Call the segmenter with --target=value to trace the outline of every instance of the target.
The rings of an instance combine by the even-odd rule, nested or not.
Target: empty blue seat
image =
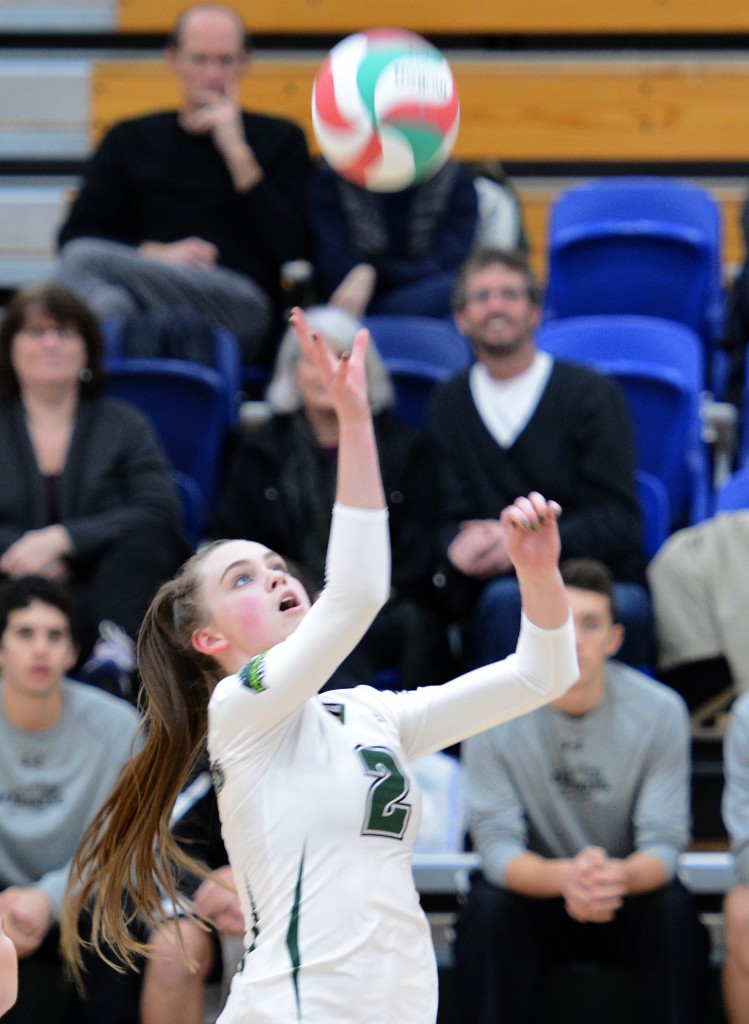
[[[701,338],[710,357],[705,369],[711,372],[724,321],[725,301],[721,270],[721,225],[719,204],[702,188],[670,179],[642,177],[601,178],[561,193],[552,209],[549,231],[546,312],[548,318],[603,314],[637,314],[663,317],[690,326]]]
[[[651,560],[669,535],[671,517],[667,491],[661,480],[644,470],[637,468],[635,475],[643,522],[643,534],[642,547],[647,561]]]
[[[590,365],[616,378],[621,385],[632,411],[638,467],[660,480],[666,489],[670,512],[670,528],[703,519],[709,506],[710,490],[709,462],[702,434],[700,406],[703,383],[704,352],[699,339],[690,328],[663,319],[637,316],[598,316],[572,318],[544,323],[537,332],[538,346],[557,357]]]
[[[172,469],[171,476],[180,499],[183,524],[187,538],[193,546],[197,546],[202,538],[205,517],[203,495],[198,483],[184,472]]]
[[[112,360],[107,364],[108,394],[132,403],[143,411],[151,420],[173,468],[195,482],[202,497],[200,508],[200,529],[204,527],[215,505],[225,443],[231,428],[225,383],[217,371],[209,367],[185,361],[158,358]],[[191,487],[182,480],[179,484],[184,508],[194,508],[194,497],[190,496]]]
[[[392,378],[396,393],[396,412],[403,421],[417,427],[423,427],[429,397],[435,384],[468,366],[474,360],[467,340],[450,321],[417,316],[382,315],[366,316],[364,322]]]
[[[201,323],[209,332],[213,344],[211,354],[199,362],[181,357],[178,345],[173,352],[160,352],[146,357],[134,356],[126,351],[121,324],[105,318],[101,324],[105,347],[105,359],[107,366],[136,358],[142,361],[168,359],[175,362],[184,362],[214,370],[218,374],[217,385],[222,387],[225,395],[227,421],[233,425],[237,421],[240,397],[243,386],[243,369],[241,365],[239,347],[235,336],[226,328],[216,325],[208,326]],[[149,323],[147,314],[142,314],[144,327]],[[191,323],[188,317],[186,323]]]
[[[726,479],[715,495],[715,513],[744,510],[749,510],[749,465],[735,471],[731,476]]]

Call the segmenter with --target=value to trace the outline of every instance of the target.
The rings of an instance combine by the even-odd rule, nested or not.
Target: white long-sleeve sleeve
[[[481,667],[440,686],[425,687],[410,694],[397,694],[401,738],[410,758],[416,758],[451,745],[479,732],[524,714],[561,696],[579,678],[572,615],[562,627],[549,630],[538,627],[523,616],[516,653],[499,662]]]

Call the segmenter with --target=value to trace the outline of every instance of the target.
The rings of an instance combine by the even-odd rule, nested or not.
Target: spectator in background
[[[726,897],[724,905],[725,949],[723,968],[723,988],[725,1012],[728,1024],[749,1024],[749,693],[744,693],[733,706],[724,738],[724,759],[725,785],[723,797],[723,820],[728,833],[735,866],[736,884]]]
[[[442,318],[450,316],[450,297],[458,269],[472,248],[478,224],[478,200],[472,176],[457,162],[449,160],[435,176],[410,188],[390,193],[374,193],[346,181],[321,160],[314,166],[308,184],[306,210],[312,238],[312,251],[319,298],[357,318],[369,314],[410,314]]]
[[[722,347],[727,354],[728,368],[726,387],[725,398],[740,410],[743,408],[746,383],[745,367],[749,340],[749,257],[749,195],[742,204],[740,215],[740,232],[743,244],[744,260],[731,286]]]
[[[71,584],[81,615],[82,655],[88,656],[98,636],[103,643],[88,670],[114,673],[105,685],[122,692],[135,666],[133,639],[153,593],[189,553],[181,534],[179,505],[165,458],[144,415],[131,406],[103,397],[102,338],[94,315],[77,296],[58,284],[42,284],[19,291],[8,304],[0,332],[0,575],[13,578],[34,573]]]
[[[565,511],[560,524],[563,557],[596,557],[614,573],[616,598],[627,636],[621,658],[637,667],[649,663],[652,647],[650,602],[644,583],[644,558],[641,545],[642,524],[634,476],[634,448],[628,404],[616,382],[586,367],[560,361],[537,349],[534,332],[541,319],[541,294],[531,269],[523,256],[496,249],[479,249],[468,258],[459,275],[453,297],[456,325],[471,341],[477,362],[435,389],[428,416],[428,429],[441,455],[442,491],[437,537],[446,568],[445,598],[454,615],[471,617],[466,654],[474,665],[486,664],[509,654],[514,648],[520,625],[520,597],[496,513],[515,495],[534,490],[556,496]]]
[[[300,566],[312,597],[322,589],[337,467],[339,426],[333,403],[314,365],[305,357],[295,331],[290,327],[283,339],[267,396],[272,412],[270,421],[240,442],[230,465],[216,535],[258,540]],[[371,341],[367,353],[367,380],[388,507],[392,552],[391,598],[347,663],[353,681],[370,682],[374,670],[397,667],[399,688],[409,689],[446,678],[451,671],[443,623],[436,609],[432,584],[435,464],[431,443],[419,432],[399,422],[393,414],[394,394],[392,383]],[[308,323],[338,353],[350,351],[360,323],[344,310],[322,306],[307,310]]]
[[[518,251],[528,256],[529,246],[524,226],[522,205],[518,193],[499,161],[484,161],[472,166],[476,173],[474,180],[478,201],[478,225],[473,248],[496,248]]]
[[[749,580],[746,569],[749,546],[749,511],[719,514],[672,533],[648,565],[647,574],[653,601],[656,641],[656,665],[661,679],[682,694],[693,709],[714,703],[722,690],[729,701],[733,691],[742,692],[749,689],[749,638],[746,627],[746,610],[749,599]]]
[[[181,100],[179,110],[156,113],[114,125],[95,153],[82,188],[58,237],[62,250],[57,279],[78,292],[99,316],[119,319],[140,311],[195,311],[237,335],[245,363],[261,361],[277,326],[280,265],[305,254],[303,191],[310,163],[302,129],[286,120],[241,110],[238,90],[250,63],[247,34],[238,15],[231,9],[210,2],[190,7],[177,21],[167,53],[168,65],[179,81]]]
[[[54,995],[39,991],[39,970],[55,964],[58,1003],[74,996],[63,976],[58,951],[60,909],[71,858],[82,835],[110,791],[121,769],[132,753],[139,716],[127,702],[65,677],[76,660],[72,604],[63,586],[54,580],[31,576],[5,581],[0,587],[0,915],[21,963],[20,999],[8,1019],[19,1024],[41,1024],[61,1019],[59,1006],[50,1005],[51,1018],[42,1017],[38,1001],[54,1000]],[[129,983],[100,960],[87,957],[89,997],[75,1012],[75,1024],[131,1024],[133,1005]]]
[[[701,1024],[708,951],[707,936],[688,892],[675,877],[678,856],[689,840],[690,725],[683,700],[670,689],[613,660],[622,642],[622,627],[617,622],[611,574],[599,561],[577,558],[560,566],[573,616],[580,676],[567,693],[549,705],[467,740],[462,747],[472,840],[483,864],[460,915],[455,948],[462,1024],[524,1024],[533,1018],[544,964],[579,959],[627,965],[635,972],[640,1024]]]

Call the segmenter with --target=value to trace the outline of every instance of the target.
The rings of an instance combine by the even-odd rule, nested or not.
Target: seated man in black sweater
[[[278,281],[282,263],[305,255],[303,194],[310,162],[302,128],[286,120],[242,111],[238,101],[239,85],[250,64],[246,32],[236,12],[215,4],[200,4],[189,9],[178,19],[167,54],[169,66],[180,82],[180,109],[151,114],[114,125],[94,155],[85,182],[58,237],[63,252],[57,278],[80,294],[98,315],[120,319],[133,312],[193,311],[228,328],[238,337],[244,363],[260,361],[266,354],[269,337],[277,327]]]
[[[447,593],[454,613],[471,613],[467,652],[471,664],[487,664],[513,652],[520,625],[520,596],[504,543],[497,512],[518,495],[536,490],[562,504],[560,527],[563,557],[591,557],[604,562],[616,577],[615,597],[627,634],[619,658],[637,666],[649,663],[652,643],[651,609],[644,583],[644,559],[641,546],[641,518],[634,477],[634,447],[628,403],[616,382],[584,366],[557,361],[537,349],[534,333],[541,319],[541,292],[525,257],[500,250],[479,248],[464,263],[452,295],[456,325],[472,342],[477,363],[437,387],[430,407],[428,426],[441,454],[441,498],[439,547],[446,560]]]

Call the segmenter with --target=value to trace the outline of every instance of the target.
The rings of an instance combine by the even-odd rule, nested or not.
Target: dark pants
[[[72,590],[79,610],[81,639],[81,661],[85,660],[98,636],[98,624],[105,619],[111,619],[134,639],[144,615],[159,586],[171,577],[190,553],[184,538],[168,524],[152,523],[147,526],[137,527],[123,533],[94,558],[74,560]]]
[[[650,894],[628,898],[612,922],[604,924],[579,924],[566,913],[562,899],[530,899],[498,888],[477,874],[458,921],[455,947],[456,973],[461,1024],[528,1024],[537,1006],[543,971],[547,966],[563,961],[592,961],[628,967],[633,974],[639,1009],[638,1024],[703,1024],[709,964],[709,941],[688,891],[676,881]]]
[[[90,952],[86,952],[84,981],[86,986],[85,998],[78,995],[58,953],[59,931],[55,926],[35,954],[19,962],[19,991],[17,1004],[3,1018],[3,1024],[139,1024],[139,1007],[140,975],[135,972],[120,973]]]
[[[515,651],[521,620],[521,601],[517,578],[507,575],[484,584],[472,615],[467,638],[467,655],[471,666],[485,665],[505,658]],[[618,655],[618,659],[639,669],[652,664],[653,644],[652,610],[649,595],[645,587],[635,583],[615,581],[614,592],[619,621],[623,624],[625,631],[624,641]]]

